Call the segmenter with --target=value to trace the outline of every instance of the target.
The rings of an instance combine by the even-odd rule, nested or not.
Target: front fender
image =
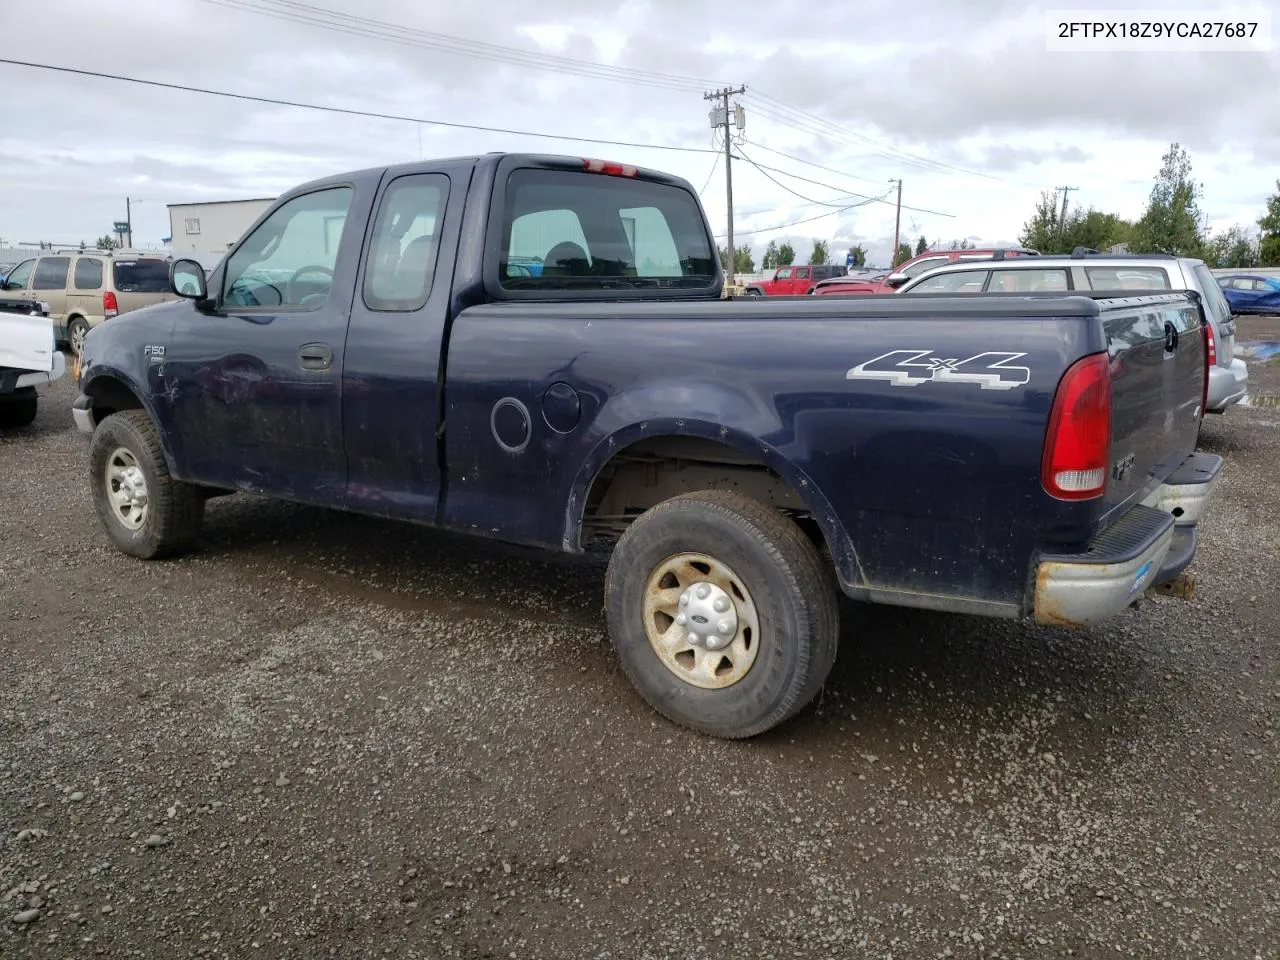
[[[658,417],[631,422],[612,431],[594,446],[580,467],[569,494],[566,510],[563,549],[576,553],[588,493],[592,484],[615,454],[633,444],[644,439],[676,436],[691,437],[722,443],[749,457],[760,460],[790,486],[805,504],[826,539],[841,579],[845,583],[859,582],[857,557],[851,541],[826,496],[805,473],[773,446],[743,430],[695,417]]]
[[[109,406],[117,406],[110,402],[114,396],[119,397],[119,391],[126,391],[148,415],[160,435],[162,449],[170,473],[175,475],[175,465],[169,448],[169,444],[156,410],[153,399],[147,390],[143,389],[136,379],[117,367],[108,364],[94,363],[90,369],[80,371],[79,392],[95,401],[102,399]]]

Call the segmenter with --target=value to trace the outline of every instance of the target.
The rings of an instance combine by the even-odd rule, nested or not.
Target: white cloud
[[[742,161],[734,164],[738,238],[761,249],[773,235],[806,250],[815,238],[828,239],[836,257],[854,240],[886,260],[893,232],[893,205],[874,203],[770,234],[744,232],[814,217],[848,194],[881,195],[895,176],[904,181],[902,235],[1012,241],[1042,190],[1071,184],[1071,202],[1136,216],[1169,141],[1186,145],[1205,188],[1204,207],[1215,227],[1257,219],[1280,166],[1280,101],[1257,92],[1280,89],[1280,54],[1046,54],[1041,11],[1070,5],[992,0],[980,8],[947,0],[810,4],[799,17],[793,4],[762,0],[745,16],[726,22],[722,5],[701,0],[630,0],[611,6],[568,0],[476,0],[471,4],[420,4],[404,0],[365,0],[352,15],[394,25],[373,28],[348,19],[345,32],[263,16],[207,0],[132,0],[128,5],[46,0],[23,8],[21,58],[185,84],[397,115],[618,140],[711,147],[702,80],[634,84],[522,66],[461,53],[412,29],[522,49],[535,60],[539,51],[659,74],[747,84],[747,156],[805,179],[771,173],[787,190]],[[268,195],[326,173],[418,158],[508,149],[609,156],[676,173],[700,187],[717,233],[725,222],[723,167],[708,181],[714,155],[575,143],[338,115],[0,66],[7,121],[0,133],[0,239],[92,240],[123,215],[124,196],[134,197],[135,239],[155,241],[168,232],[166,202]],[[833,169],[823,170],[787,159],[765,147]]]

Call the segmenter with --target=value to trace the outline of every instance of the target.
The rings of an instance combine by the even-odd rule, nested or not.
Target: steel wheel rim
[[[723,689],[742,681],[755,663],[761,639],[758,612],[743,580],[727,565],[704,553],[684,552],[669,557],[657,565],[646,582],[643,613],[646,636],[663,665],[684,682],[703,689]]]
[[[104,477],[108,502],[117,521],[127,530],[137,531],[145,524],[149,510],[149,497],[146,479],[134,454],[126,448],[118,447],[107,458]]]
[[[71,335],[71,345],[73,352],[77,355],[81,355],[87,332],[85,328],[82,324],[76,324],[72,326]]]

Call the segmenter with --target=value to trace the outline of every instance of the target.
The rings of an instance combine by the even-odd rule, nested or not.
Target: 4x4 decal
[[[931,382],[977,384],[983,390],[1007,390],[1025,385],[1030,379],[1030,367],[1011,364],[1027,354],[1016,352],[986,352],[964,359],[940,357],[929,350],[894,350],[864,362],[848,370],[845,379],[882,380],[892,385],[909,387]]]

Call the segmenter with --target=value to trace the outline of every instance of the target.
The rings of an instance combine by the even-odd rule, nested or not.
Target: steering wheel
[[[300,268],[294,272],[287,283],[288,299],[290,303],[296,302],[294,295],[294,285],[300,277],[308,273],[321,272],[328,275],[328,279],[332,281],[334,273],[332,269],[319,265],[308,265]],[[314,296],[323,296],[327,297],[327,293],[323,294],[313,293],[302,299],[310,299]]]

